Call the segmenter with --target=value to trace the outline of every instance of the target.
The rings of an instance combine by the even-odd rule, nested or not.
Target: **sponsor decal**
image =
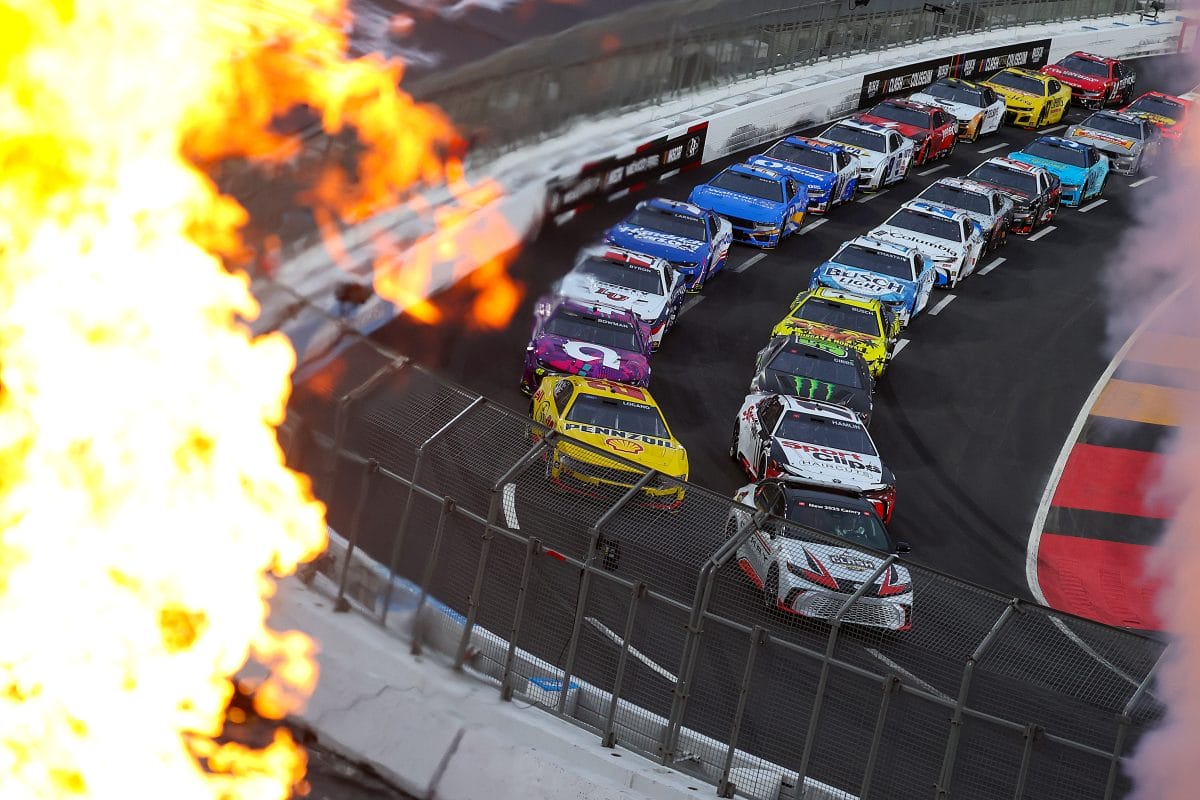
[[[867,74],[863,78],[858,107],[867,108],[888,97],[908,94],[921,89],[942,78],[955,77],[973,81],[1006,67],[1022,67],[1035,70],[1048,63],[1051,39],[1034,41],[970,51]]]
[[[849,354],[846,348],[823,340],[799,334],[797,334],[798,342],[806,346],[814,348],[838,357],[847,357]],[[798,351],[794,348],[789,348],[789,352],[794,353]],[[851,360],[845,363],[853,363]]]
[[[604,444],[614,451],[625,454],[636,455],[644,451],[644,447],[639,443],[630,439],[611,437],[604,440]]]
[[[828,267],[825,271],[825,275],[834,280],[842,287],[879,294],[901,292],[906,287],[895,280],[879,274],[855,270],[850,270],[837,267]]]
[[[830,468],[844,471],[881,473],[881,469],[874,464],[864,461],[862,454],[787,440],[779,440],[782,446],[802,453]]]
[[[620,157],[615,156],[585,165],[575,176],[557,181],[548,188],[546,209],[548,214],[552,216],[604,201],[613,193],[643,184],[671,170],[686,169],[700,165],[708,126],[708,122],[702,122],[673,137],[664,136],[644,143],[631,155]]]
[[[890,238],[913,242],[917,244],[919,249],[930,249],[939,250],[954,255],[959,255],[960,251],[956,249],[940,243],[923,236],[916,235],[909,233],[902,229],[888,227],[880,230],[879,233],[883,234]]]
[[[1085,138],[1110,144],[1121,147],[1128,150],[1134,146],[1135,142],[1131,140],[1113,136],[1107,133],[1093,129],[1084,128],[1086,129],[1077,129],[1071,134],[1075,138]]]
[[[661,447],[671,447],[671,441],[657,437],[618,430],[612,428],[579,422],[568,421],[563,424],[564,432],[578,431],[578,432],[617,439],[625,439]]]
[[[568,340],[562,344],[562,350],[568,355],[581,361],[588,362],[600,361],[605,368],[619,369],[621,365],[621,358],[618,352],[605,346],[590,343]]]
[[[873,570],[877,565],[877,563],[864,557],[844,552],[836,552],[829,556],[827,560],[832,564],[839,566],[851,571],[858,572],[864,572]]]
[[[797,394],[812,399],[832,401],[835,385],[830,383],[803,376],[792,376]]]
[[[631,236],[639,241],[678,249],[693,253],[703,246],[703,242],[651,229],[623,224],[617,227],[617,231],[626,235]]]
[[[790,318],[785,323],[788,327],[798,330],[813,336],[818,336],[835,342],[847,344],[851,346],[866,344],[873,338],[869,335],[797,318]]]

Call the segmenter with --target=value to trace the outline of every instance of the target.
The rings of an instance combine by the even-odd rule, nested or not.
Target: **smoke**
[[[1167,465],[1157,487],[1160,500],[1168,499],[1178,512],[1149,560],[1148,570],[1163,582],[1157,609],[1172,642],[1158,671],[1154,693],[1168,707],[1163,722],[1142,739],[1128,768],[1135,784],[1131,800],[1193,800],[1196,796],[1196,755],[1200,750],[1200,614],[1195,613],[1200,606],[1200,533],[1200,408],[1180,408],[1181,427],[1168,446]],[[1115,351],[1141,323],[1153,316],[1156,329],[1166,327],[1178,338],[1163,337],[1171,363],[1194,364],[1200,346],[1200,224],[1194,203],[1200,188],[1200,131],[1194,130],[1169,161],[1150,170],[1159,176],[1155,184],[1132,190],[1130,203],[1153,197],[1139,209],[1139,221],[1112,259],[1106,275],[1110,305],[1109,341]],[[1195,53],[1182,66],[1190,71],[1193,86],[1200,71]],[[1200,119],[1193,110],[1192,128]],[[1200,381],[1200,372],[1187,376],[1188,377]]]

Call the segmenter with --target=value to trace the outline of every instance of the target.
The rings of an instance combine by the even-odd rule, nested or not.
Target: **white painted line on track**
[[[1100,198],[1079,209],[1079,213],[1086,213],[1108,202],[1107,199]]]
[[[677,677],[666,669],[652,660],[630,644],[628,650],[629,654],[640,661],[657,674],[671,682],[677,682]],[[624,642],[621,636],[606,626],[594,617],[588,616],[585,620],[618,647],[624,646]]]
[[[992,152],[996,150],[1011,146],[1008,142],[1001,142],[1001,143],[982,149],[977,152],[984,154]]]
[[[947,168],[951,165],[947,163],[943,163],[938,165],[922,171],[917,173],[918,176],[926,176],[934,173],[943,169]]]
[[[509,482],[504,485],[502,492],[502,506],[506,524],[511,530],[519,530],[519,524],[516,511],[516,491],[517,487],[515,483]]]
[[[978,273],[980,275],[985,275],[1006,261],[1006,257],[998,257],[981,269]]]
[[[761,260],[767,257],[768,254],[764,252],[760,252],[750,257],[744,262],[733,269],[733,272],[740,273],[744,271]]]
[[[947,294],[936,304],[930,309],[929,309],[927,313],[932,316],[938,315],[952,301],[956,298],[956,294]]]
[[[1131,188],[1140,186],[1155,180],[1159,177],[1156,175],[1149,175],[1131,183],[1130,186]]]
[[[907,339],[899,339],[896,343],[895,347],[892,354],[892,359],[899,355],[902,350],[911,342]]]
[[[703,301],[705,295],[695,295],[684,303],[679,312],[679,316],[681,317],[701,302]]]
[[[921,679],[888,657],[884,655],[874,648],[868,647],[866,651],[896,672],[912,681],[920,688],[946,702],[954,702],[953,698],[942,692],[927,682]]]
[[[1056,226],[1048,225],[1038,232],[1028,237],[1027,241],[1036,241],[1042,238],[1057,229]]]
[[[1063,123],[1037,132],[1042,135],[1049,134],[1062,130],[1068,127],[1068,123]]]
[[[822,217],[809,224],[805,225],[799,232],[799,235],[804,235],[811,232],[814,229],[824,224],[828,221],[828,218]]]
[[[887,193],[890,189],[882,189],[871,194],[867,194],[855,201],[859,203],[865,203],[870,201]]]

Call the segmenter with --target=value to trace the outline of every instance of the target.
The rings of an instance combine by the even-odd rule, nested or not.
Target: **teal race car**
[[[1009,154],[1009,159],[1044,168],[1059,178],[1061,182],[1061,205],[1077,207],[1086,201],[1102,194],[1110,170],[1109,159],[1092,145],[1056,136],[1041,136],[1021,150]]]

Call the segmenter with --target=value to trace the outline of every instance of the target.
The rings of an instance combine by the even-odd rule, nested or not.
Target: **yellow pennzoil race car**
[[[1018,127],[1035,128],[1059,122],[1065,114],[1071,98],[1072,88],[1054,77],[1025,69],[1010,67],[996,73],[981,84],[994,90],[1005,101],[1006,107],[1005,121]]]
[[[688,476],[688,460],[685,448],[671,433],[656,402],[646,389],[610,381],[576,376],[546,376],[532,397],[531,409],[534,420],[549,429],[669,477],[685,482]],[[599,453],[560,440],[549,452],[547,467],[547,477],[563,488],[591,494],[606,487],[625,489],[633,486],[643,475],[629,465],[605,457]],[[656,476],[643,488],[643,502],[653,507],[675,509],[683,502],[684,488],[678,482]]]
[[[822,287],[797,295],[787,316],[773,327],[772,336],[805,335],[834,342],[857,350],[865,360],[872,376],[877,379],[882,375],[891,357],[900,328],[900,318],[878,300],[826,287]]]

